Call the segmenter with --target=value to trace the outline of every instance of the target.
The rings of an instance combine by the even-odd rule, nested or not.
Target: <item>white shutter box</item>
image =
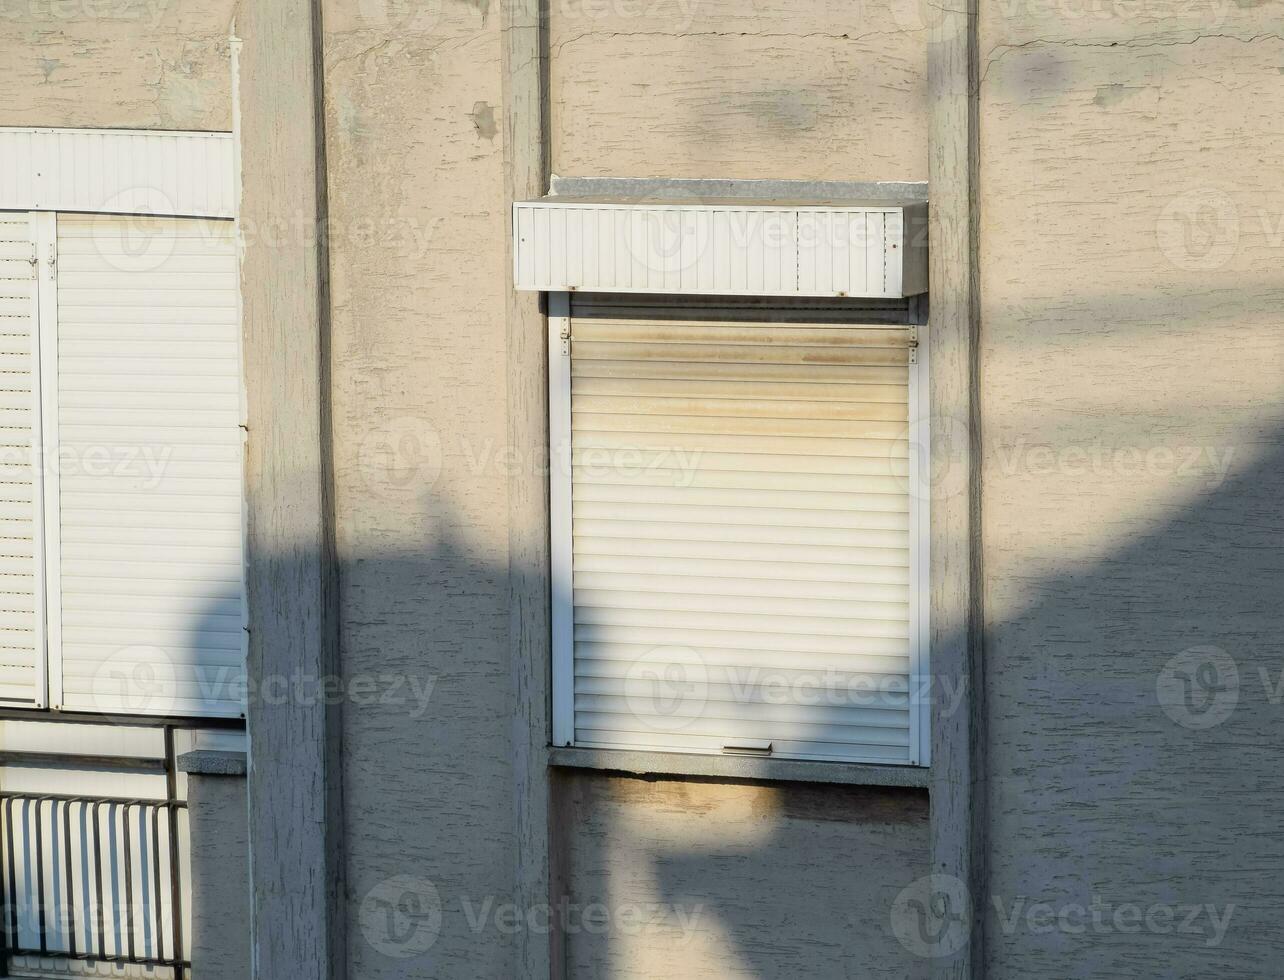
[[[569,357],[551,345],[551,384],[565,384],[566,398],[551,397],[554,451],[563,459],[565,486],[554,488],[554,530],[569,522],[569,544],[554,561],[570,562],[569,596],[555,596],[555,644],[563,643],[560,705],[571,721],[560,726],[563,744],[708,753],[751,752],[798,759],[913,764],[923,760],[917,704],[909,691],[922,654],[916,578],[919,560],[911,538],[917,516],[908,443],[915,336],[902,307],[861,311],[835,303],[789,308],[744,302],[713,308],[587,294],[571,298]]]
[[[57,331],[46,347],[56,359],[57,533],[51,547],[58,558],[50,615],[64,709],[142,714],[236,716],[242,713],[245,646],[242,509],[241,361],[237,304],[237,270],[233,226],[224,220],[58,215]]]
[[[39,414],[37,408],[39,385],[37,338],[38,310],[38,282],[35,262],[36,234],[33,218],[27,212],[0,212],[0,703],[21,706],[43,706],[45,697],[45,665],[40,516]]]
[[[927,291],[927,205],[923,201],[810,203],[730,201],[649,201],[549,197],[514,204],[512,220],[514,287],[527,290],[686,295],[901,298]]]
[[[0,208],[62,212],[199,216],[232,218],[235,205],[234,153],[232,133],[143,130],[0,127]]]

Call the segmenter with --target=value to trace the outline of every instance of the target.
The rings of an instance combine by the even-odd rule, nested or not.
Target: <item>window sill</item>
[[[922,767],[805,761],[732,755],[719,756],[680,753],[564,747],[549,748],[549,764],[554,767],[596,769],[641,776],[691,776],[766,781],[783,781],[912,788],[928,788],[929,770]]]

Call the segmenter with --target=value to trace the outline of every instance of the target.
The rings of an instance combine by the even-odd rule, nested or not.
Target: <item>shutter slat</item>
[[[711,380],[715,383],[746,381],[781,383],[839,384],[893,386],[905,383],[904,359],[885,366],[863,364],[849,365],[796,362],[792,363],[758,362],[724,362],[717,365],[716,377],[710,379],[710,365],[706,362],[689,363],[670,360],[624,360],[603,358],[573,361],[571,368],[572,383],[579,379],[635,379],[653,381]]]
[[[577,504],[575,511],[585,519],[610,520],[629,519],[673,525],[766,525],[772,527],[785,527],[904,530],[908,527],[907,504],[904,512],[882,511],[871,505],[859,511],[842,511],[834,509],[728,506],[696,502],[688,505],[673,505],[661,503],[628,503],[584,501]]]
[[[182,508],[172,511],[163,511],[148,509],[114,512],[107,521],[99,509],[80,509],[64,506],[62,512],[64,526],[70,525],[74,529],[93,527],[118,529],[123,528],[149,528],[180,532],[185,532],[191,529],[208,531],[218,529],[240,529],[242,521],[241,514],[227,509],[218,512],[192,513]]]
[[[716,608],[707,611],[665,610],[662,618],[654,607],[640,603],[636,606],[614,605],[576,605],[575,624],[626,627],[643,627],[661,619],[668,627],[700,631],[734,631],[733,621],[741,628],[756,629],[805,637],[831,637],[908,638],[908,626],[906,622],[894,619],[847,619],[813,616],[761,615]]]
[[[796,596],[769,596],[761,594],[747,594],[730,579],[719,579],[707,584],[697,592],[687,593],[673,592],[673,584],[661,591],[646,591],[623,589],[598,590],[586,587],[577,579],[575,586],[577,602],[594,609],[609,607],[619,610],[662,610],[667,621],[672,613],[708,613],[752,616],[754,622],[763,622],[766,617],[806,618],[828,628],[830,621],[870,623],[880,628],[908,617],[907,601],[862,601],[854,599],[804,598]],[[855,591],[855,586],[848,586],[849,593]]]
[[[909,509],[905,493],[870,492],[813,491],[809,488],[791,490],[783,487],[746,489],[691,486],[667,486],[644,483],[640,485],[588,483],[576,485],[573,498],[577,502],[615,503],[620,502],[644,506],[652,503],[697,506],[711,505],[723,508],[765,508],[770,509],[882,512],[898,513]]]
[[[771,573],[748,574],[735,567],[736,576],[698,576],[678,571],[669,575],[641,574],[618,574],[576,570],[574,585],[583,592],[613,591],[629,594],[652,594],[670,592],[780,599],[795,599],[806,598],[904,603],[909,601],[909,584],[855,583],[846,578],[828,581],[804,578],[790,570],[782,570],[778,564]]]
[[[64,666],[69,655],[74,659],[74,651],[78,644],[97,644],[109,653],[100,659],[96,657],[88,669],[97,670],[106,666],[114,667],[122,655],[139,646],[153,647],[164,652],[162,662],[178,673],[207,662],[215,650],[223,651],[236,662],[243,662],[243,645],[241,636],[220,628],[210,629],[183,627],[169,629],[154,627],[119,627],[97,624],[91,627],[74,625],[64,629]],[[194,647],[200,650],[199,658],[182,655],[182,651]],[[94,706],[97,711],[108,710],[106,705]]]
[[[684,483],[698,482],[705,473],[746,473],[755,475],[782,474],[787,476],[824,475],[851,476],[884,476],[890,473],[901,479],[903,485],[908,469],[908,457],[899,455],[890,458],[885,454],[868,457],[734,452],[716,452],[700,449],[682,453],[669,446],[646,450],[633,446],[621,449],[618,445],[596,449],[577,444],[572,450],[571,456],[576,478],[595,482],[599,479],[629,479],[657,470],[678,470]],[[576,443],[592,441],[582,433]]]
[[[869,365],[897,366],[908,364],[908,348],[904,346],[838,347],[819,346],[807,347],[782,347],[771,344],[726,346],[716,344],[678,343],[651,345],[644,342],[598,341],[575,342],[575,356],[588,361],[652,360],[658,366],[668,363],[675,365],[696,362],[704,366],[705,373],[716,380],[719,376],[718,365],[726,361],[743,368],[745,364],[862,366]]]
[[[770,727],[796,725],[803,716],[808,726],[823,726],[837,732],[851,727],[902,730],[908,726],[908,704],[875,707],[859,703],[839,704],[820,704],[774,703],[750,696],[747,690],[738,686],[706,684],[702,686],[701,719],[713,722],[723,720],[763,724]],[[650,681],[638,681],[632,686],[616,684],[617,690],[607,694],[593,693],[576,688],[577,706],[588,716],[611,713],[631,713],[631,703],[651,697]],[[785,734],[796,735],[799,730],[791,729]]]
[[[908,720],[899,730],[879,727],[812,724],[805,721],[780,722],[764,718],[750,720],[710,717],[706,712],[708,701],[700,704],[700,713],[685,724],[677,724],[682,717],[664,713],[624,712],[633,727],[620,730],[647,733],[675,728],[683,734],[709,736],[722,739],[722,744],[742,739],[792,740],[852,745],[909,746]],[[606,730],[612,723],[619,724],[620,712],[577,712],[577,727]],[[799,718],[806,717],[806,712],[799,711]]]
[[[908,567],[903,564],[886,564],[882,554],[872,549],[867,552],[869,558],[825,563],[757,560],[749,562],[726,558],[665,557],[611,553],[605,554],[580,553],[575,573],[578,581],[622,584],[631,579],[650,579],[661,581],[685,578],[727,577],[749,588],[757,578],[792,584],[801,590],[826,583],[854,583],[870,586],[908,587],[909,578]],[[901,561],[905,560],[901,553],[889,550],[890,554]]]
[[[67,461],[60,468],[60,595],[64,704],[67,709],[232,717],[243,713],[244,619],[241,395],[235,245],[229,221],[153,218],[146,225],[160,245],[135,256],[126,248],[141,232],[111,217],[59,216],[59,255],[66,256],[59,273],[58,398],[60,443]],[[134,677],[148,682],[136,691]]]
[[[233,323],[184,324],[182,336],[175,336],[175,325],[167,323],[132,324],[83,321],[63,324],[59,335],[71,339],[133,345],[134,350],[140,344],[163,341],[173,346],[179,357],[195,353],[194,347],[182,345],[197,343],[204,345],[238,343],[237,326]]]
[[[711,470],[705,466],[693,466],[689,469],[658,467],[619,467],[613,468],[586,466],[575,470],[575,483],[577,491],[600,488],[625,487],[648,488],[711,488],[752,491],[789,490],[799,488],[818,494],[902,493],[907,485],[904,477],[881,474],[859,475],[810,474],[794,472],[764,472],[750,468],[729,471]]]
[[[782,437],[816,437],[846,440],[888,440],[892,445],[878,446],[875,451],[885,456],[897,455],[895,442],[904,438],[906,426],[904,421],[834,419],[696,415],[677,415],[655,412],[644,414],[611,414],[574,411],[573,425],[586,431],[602,433],[635,432],[651,436],[679,433],[764,437],[763,450],[768,452],[776,439]],[[637,409],[650,407],[639,403]]]
[[[105,308],[100,305],[89,305],[70,303],[59,307],[59,321],[66,324],[93,326],[155,324],[175,326],[187,326],[196,324],[217,325],[236,325],[236,308],[175,305],[172,301],[175,297],[170,297],[171,303],[150,303],[143,306],[122,306],[118,308]]]
[[[779,654],[815,654],[822,658],[832,655],[849,658],[845,663],[849,669],[858,666],[862,657],[903,659],[909,656],[908,641],[902,637],[868,637],[769,632],[761,629],[750,631],[750,624],[744,622],[742,630],[703,630],[686,628],[665,618],[652,617],[651,622],[664,625],[617,626],[606,624],[582,623],[575,630],[575,641],[588,657],[615,657],[617,648],[633,646],[648,649],[651,654],[657,654],[656,647],[677,647],[687,643],[700,649],[702,657],[716,650],[757,651],[779,659]],[[639,650],[629,650],[624,652],[631,662],[638,660]]]
[[[903,326],[793,326],[776,323],[765,329],[762,323],[711,322],[703,319],[690,320],[676,319],[664,320],[620,318],[587,318],[577,315],[572,336],[577,343],[590,342],[645,344],[659,348],[663,345],[718,344],[718,359],[740,360],[744,355],[738,348],[745,346],[801,347],[828,346],[846,348],[845,356],[852,354],[856,348],[883,347],[905,347],[909,342],[908,328]],[[662,349],[650,355],[658,359],[664,357]]]
[[[858,530],[837,534],[823,528],[772,528],[773,535],[764,539],[771,546],[769,560],[755,535],[756,528],[727,529],[708,525],[688,534],[685,528],[670,528],[671,538],[658,537],[664,528],[643,528],[641,524],[614,523],[607,528],[602,520],[595,536],[575,535],[575,550],[582,561],[578,568],[605,570],[672,569],[675,560],[696,575],[702,563],[732,562],[748,576],[757,568],[768,574],[770,560],[791,564],[781,574],[795,574],[794,563],[814,566],[830,575],[841,569],[872,568],[889,575],[882,569],[904,569],[910,564],[902,542],[908,533],[895,530]],[[646,542],[636,537],[644,532],[653,534]],[[728,565],[710,564],[712,568],[728,571]],[[796,541],[787,541],[784,534],[796,534]],[[797,569],[797,573],[805,575],[807,569]]]
[[[905,710],[909,704],[909,694],[901,675],[887,672],[857,672],[806,668],[797,666],[764,668],[758,665],[729,663],[707,665],[701,692],[706,699],[799,706],[780,695],[789,693],[789,688],[811,682],[827,681],[833,684],[833,689],[815,698],[815,702],[835,707],[855,706],[881,710]],[[638,697],[650,695],[653,678],[628,670],[628,662],[585,661],[585,670],[577,669],[575,675],[575,691],[586,695]]]
[[[672,458],[681,453],[698,464],[706,454],[716,453],[779,456],[834,457],[836,466],[864,466],[871,472],[894,472],[894,466],[908,457],[904,441],[890,438],[859,438],[848,436],[815,438],[800,436],[781,438],[749,433],[724,434],[713,432],[664,432],[655,427],[650,431],[597,431],[581,426],[576,429],[575,440],[577,449],[588,452],[597,465],[613,460],[615,465],[627,467],[635,465],[636,454],[651,452],[669,454]]]
[[[734,381],[645,378],[576,376],[572,381],[571,390],[574,396],[624,396],[634,398],[672,398],[695,397],[707,399],[737,399],[743,404],[743,385]],[[906,387],[902,385],[873,383],[856,386],[856,382],[845,384],[810,382],[759,381],[754,392],[757,402],[779,400],[851,402],[854,398],[863,403],[889,403],[902,408],[906,401]]]
[[[908,480],[909,332],[905,326],[736,320],[734,313],[706,318],[675,310],[664,318],[615,309],[572,299],[570,375],[573,693],[575,744],[719,753],[736,739],[770,739],[775,756],[891,762],[910,762],[912,595]]]
[[[172,277],[176,273],[195,273],[203,275],[216,275],[237,274],[237,257],[221,254],[210,254],[198,249],[195,254],[178,246],[187,244],[175,241],[175,249],[165,259],[162,278]],[[101,249],[93,248],[87,252],[65,247],[70,243],[65,240],[60,251],[60,267],[65,271],[114,275],[118,273],[120,258],[126,254],[116,245]]]
[[[875,402],[783,400],[756,399],[655,397],[636,394],[632,396],[604,396],[582,395],[575,399],[576,412],[587,418],[594,415],[634,415],[644,408],[647,416],[678,416],[702,418],[795,420],[800,419],[857,422],[886,421],[906,422],[906,408],[904,404]]]
[[[836,551],[846,548],[898,548],[907,546],[908,534],[904,529],[855,528],[851,529],[703,524],[687,525],[650,525],[637,521],[611,520],[592,520],[582,518],[575,521],[574,538],[588,547],[597,539],[603,539],[612,548],[639,550],[620,553],[647,553],[680,554],[683,546],[698,547],[700,555],[708,555],[713,544],[729,557],[739,545],[752,549],[751,559],[781,554],[783,547],[822,547]],[[665,548],[660,552],[641,551],[647,548]],[[773,546],[768,552],[758,546],[763,544]],[[616,543],[616,538],[631,539]],[[825,560],[809,557],[800,560]]]

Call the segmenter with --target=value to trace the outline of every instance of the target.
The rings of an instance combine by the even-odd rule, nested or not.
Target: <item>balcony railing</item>
[[[187,802],[176,797],[171,732],[167,732],[166,799],[0,792],[0,842],[3,848],[0,887],[3,891],[3,931],[9,962],[19,957],[170,968],[176,980],[183,980],[191,965],[184,947],[183,890],[188,879],[185,841],[187,837]]]

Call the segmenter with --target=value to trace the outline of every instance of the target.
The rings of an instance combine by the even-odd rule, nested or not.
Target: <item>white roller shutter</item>
[[[830,307],[800,317],[748,306],[720,311],[630,305],[624,298],[576,297],[569,321],[553,320],[551,371],[554,450],[565,468],[554,480],[555,565],[571,567],[570,595],[555,585],[555,709],[558,744],[713,753],[769,751],[775,757],[910,764],[923,761],[918,708],[910,694],[910,677],[922,672],[915,525],[920,518],[906,442],[911,400],[913,329],[902,322],[852,323],[853,314]]]
[[[64,709],[149,714],[223,716],[242,715],[245,645],[243,584],[241,374],[234,233],[231,222],[191,219],[58,215],[57,336],[45,337],[47,358],[56,363],[56,432],[47,423],[46,440],[60,446],[57,486],[50,499],[60,518],[51,542],[50,616],[54,690]]]
[[[35,256],[38,219],[25,212],[0,212],[0,704],[43,707],[46,694],[40,509],[41,469],[39,462],[39,366],[36,340],[38,319],[38,283]]]

